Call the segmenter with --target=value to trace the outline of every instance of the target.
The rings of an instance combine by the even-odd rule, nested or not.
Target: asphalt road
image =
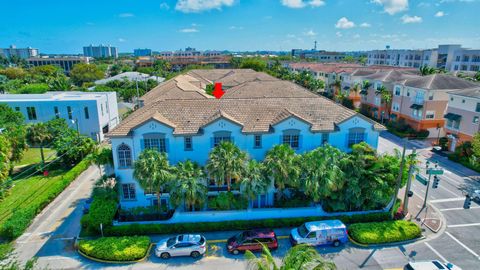
[[[328,247],[316,248],[324,257],[335,262],[338,269],[402,269],[407,262],[435,259],[454,263],[464,269],[480,269],[480,205],[472,202],[472,208],[468,210],[463,209],[464,198],[462,191],[480,188],[480,175],[446,159],[432,154],[419,143],[410,141],[407,148],[418,147],[423,162],[437,160],[445,170],[445,175],[441,177],[440,188],[430,190],[428,209],[436,209],[444,218],[445,226],[436,234],[424,228],[428,238],[414,244],[383,248],[359,248],[349,244],[338,248]],[[201,259],[183,258],[174,258],[167,260],[161,260],[152,255],[145,262],[124,265],[96,263],[80,257],[72,248],[72,239],[79,227],[78,223],[81,215],[81,201],[88,196],[86,192],[91,188],[91,174],[80,179],[79,183],[88,183],[84,185],[77,185],[68,191],[67,201],[55,200],[51,210],[62,215],[36,219],[33,228],[18,240],[17,249],[24,260],[30,255],[38,256],[38,266],[56,269],[182,269],[242,270],[246,268],[246,262],[242,256],[229,255],[223,242],[209,244],[208,254]],[[385,132],[380,139],[378,148],[380,152],[392,152],[395,148],[399,149],[402,142],[395,136]],[[280,239],[280,248],[272,253],[279,263],[290,246],[288,239]],[[415,181],[411,185],[417,201],[423,199],[426,187]],[[236,232],[214,232],[205,234],[208,239],[225,240]],[[279,229],[277,235],[288,235],[288,229]],[[46,230],[47,234],[42,234],[40,229],[34,228],[57,228],[53,230]],[[154,236],[152,240],[156,241],[166,236]],[[421,207],[413,203],[410,207]],[[58,206],[62,209],[55,210]]]

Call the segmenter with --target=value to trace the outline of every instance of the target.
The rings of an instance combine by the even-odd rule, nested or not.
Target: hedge
[[[421,229],[417,224],[409,221],[401,220],[395,221],[374,222],[366,223],[359,223],[348,225],[348,233],[352,239],[362,244],[377,244],[397,242],[409,240],[417,238],[421,236]]]
[[[100,223],[104,227],[112,226],[111,225],[117,211],[118,206],[116,201],[114,200],[98,197],[96,197],[91,204],[88,214],[84,215],[81,220],[82,227],[87,227],[91,230],[98,232],[100,232]]]
[[[37,203],[28,205],[25,207],[21,207],[21,205],[13,211],[12,215],[3,223],[0,229],[0,236],[4,237],[7,239],[12,240],[20,236],[27,229],[31,222],[38,213],[52,201],[72,182],[84,171],[90,166],[91,162],[87,159],[85,159],[63,175],[58,180],[58,185],[52,186],[51,190],[41,195],[41,197],[36,198]],[[9,196],[15,195],[13,194]]]
[[[322,220],[339,219],[346,223],[367,222],[391,220],[390,212],[383,212],[381,213],[376,213],[360,215],[360,214],[348,216],[344,215],[340,216],[331,216],[315,217],[293,218],[272,219],[254,220],[240,220],[234,221],[212,222],[183,223],[169,224],[136,224],[115,226],[109,227],[104,230],[104,235],[115,236],[137,235],[154,234],[162,234],[185,233],[197,232],[216,231],[241,230],[256,228],[267,228],[290,227],[294,227],[299,226],[305,222]]]
[[[146,236],[136,236],[134,237],[105,237],[94,240],[80,240],[78,247],[81,252],[91,257],[98,259],[112,261],[133,261],[141,259],[146,256],[150,245],[150,238]]]

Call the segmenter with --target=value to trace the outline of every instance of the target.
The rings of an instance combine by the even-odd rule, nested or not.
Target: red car
[[[227,250],[231,253],[236,255],[247,250],[254,251],[262,251],[262,244],[266,245],[270,250],[278,249],[278,243],[276,235],[274,231],[270,229],[254,229],[252,230],[244,231],[228,239],[227,244]]]

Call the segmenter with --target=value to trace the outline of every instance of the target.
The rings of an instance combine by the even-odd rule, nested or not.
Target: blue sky
[[[18,0],[3,3],[0,19],[0,48],[14,43],[18,47],[29,46],[37,48],[44,53],[81,53],[83,45],[103,43],[118,46],[121,52],[131,52],[134,48],[145,47],[157,50],[174,50],[189,46],[200,49],[257,50],[289,50],[293,48],[312,48],[314,39],[318,41],[318,48],[329,50],[364,50],[382,48],[389,44],[393,48],[424,48],[435,47],[439,44],[455,43],[469,47],[480,48],[480,24],[478,20],[480,8],[480,0],[298,0],[81,0],[44,0]]]

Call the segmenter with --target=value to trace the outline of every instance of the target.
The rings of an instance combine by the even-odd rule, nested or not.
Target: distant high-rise
[[[150,49],[144,48],[146,49],[134,49],[134,56],[138,57],[143,56],[151,56],[152,54],[152,50]]]
[[[117,47],[114,47],[110,45],[105,45],[101,44],[97,46],[92,45],[86,46],[83,47],[84,56],[98,58],[107,58],[111,57],[116,58],[118,57],[118,51]]]
[[[38,49],[33,48],[29,47],[25,48],[16,48],[16,45],[12,45],[8,48],[1,48],[0,51],[0,56],[7,57],[5,58],[10,58],[13,56],[20,57],[18,58],[26,59],[31,57],[35,57],[39,55]]]

